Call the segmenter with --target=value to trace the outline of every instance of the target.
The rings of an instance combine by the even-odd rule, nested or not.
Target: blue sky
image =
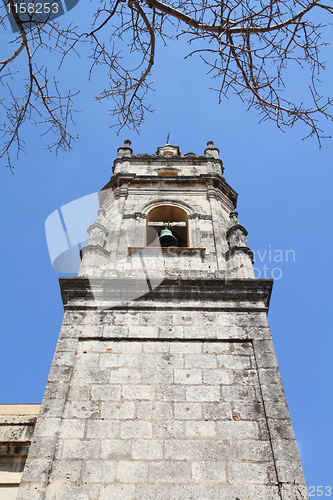
[[[194,152],[202,155],[208,140],[213,140],[224,163],[226,180],[239,194],[238,205],[239,219],[249,232],[248,241],[257,258],[254,266],[262,270],[264,265],[268,266],[267,278],[275,267],[275,276],[281,276],[274,284],[269,315],[269,320],[293,424],[308,486],[332,485],[332,419],[333,409],[332,386],[332,294],[331,290],[332,264],[332,140],[325,140],[320,151],[314,139],[301,140],[307,132],[299,125],[283,134],[271,123],[258,124],[259,119],[255,111],[249,111],[233,96],[218,105],[216,95],[208,89],[211,82],[199,60],[184,60],[184,45],[172,44],[167,48],[159,46],[154,74],[156,91],[149,96],[156,112],[148,117],[139,135],[124,129],[118,137],[109,127],[111,120],[107,113],[108,104],[96,104],[91,97],[102,81],[87,82],[84,60],[68,62],[59,77],[62,85],[82,90],[76,108],[81,110],[76,115],[77,131],[82,137],[71,152],[54,155],[44,150],[45,141],[31,125],[25,125],[26,152],[16,163],[15,176],[6,168],[1,168],[2,236],[1,254],[2,293],[0,370],[1,376],[0,403],[41,402],[62,319],[63,311],[58,282],[59,274],[51,266],[45,238],[45,220],[54,210],[75,199],[97,191],[108,182],[117,148],[129,137],[135,153],[155,153],[157,146],[164,145],[169,131],[171,143],[180,146],[181,153]],[[323,90],[329,93],[333,79],[332,48],[326,48],[327,71],[322,74]],[[302,78],[302,73],[291,75],[289,83],[296,92]],[[66,19],[84,14],[80,5]],[[327,133],[333,135],[332,123],[324,122]],[[274,261],[275,255],[283,256],[284,263]],[[1,44],[8,39],[6,35],[0,34]],[[288,249],[289,261],[285,262]]]

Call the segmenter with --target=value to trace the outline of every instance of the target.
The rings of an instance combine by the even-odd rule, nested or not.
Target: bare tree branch
[[[32,13],[28,18],[15,11],[15,0],[9,0],[12,18],[18,29],[17,40],[18,48],[0,62],[0,82],[7,95],[0,103],[5,117],[0,127],[3,137],[1,155],[10,165],[11,152],[15,145],[17,153],[25,147],[19,133],[27,119],[44,128],[42,135],[50,133],[55,139],[48,147],[52,149],[70,149],[75,138],[70,131],[73,120],[73,101],[76,94],[62,93],[55,77],[48,78],[45,56],[60,57],[60,67],[69,54],[79,55],[81,42],[90,44],[92,61],[87,75],[91,78],[97,68],[105,69],[105,86],[95,98],[99,101],[110,100],[112,107],[109,112],[119,130],[126,126],[138,130],[146,116],[151,110],[145,99],[152,85],[149,79],[155,61],[158,38],[165,44],[170,37],[186,37],[189,44],[195,43],[195,47],[187,56],[198,55],[207,66],[220,100],[231,92],[239,96],[242,101],[258,110],[262,121],[273,120],[280,129],[291,127],[298,121],[308,126],[309,136],[314,135],[320,144],[324,134],[320,125],[321,117],[332,119],[332,100],[323,97],[316,89],[317,78],[324,65],[320,58],[320,49],[329,42],[321,42],[321,34],[329,15],[333,14],[333,7],[318,0],[170,0],[166,3],[159,0],[96,0],[96,8],[90,30],[81,32],[70,25],[66,30],[48,16],[38,20]],[[288,96],[290,90],[285,83],[286,71],[290,65],[295,65],[309,76],[308,102],[297,102],[298,97]],[[15,74],[16,82],[19,74],[23,76],[21,82],[24,93],[18,94],[12,83]],[[324,24],[317,21],[322,12]],[[4,26],[8,12],[0,21]]]

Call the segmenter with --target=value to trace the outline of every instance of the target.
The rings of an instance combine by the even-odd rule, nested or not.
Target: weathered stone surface
[[[30,453],[17,500],[111,500],[179,500],[281,500],[281,488],[285,499],[297,498],[298,490],[307,499],[303,475],[267,319],[272,281],[254,279],[250,251],[247,246],[246,232],[234,213],[236,194],[224,180],[217,150],[202,157],[181,157],[176,147],[167,145],[155,156],[134,156],[127,143],[120,153],[115,165],[115,175],[100,195],[101,209],[94,226],[89,229],[79,277],[61,279],[65,315]],[[139,276],[143,265],[134,252],[144,250],[148,234],[151,210],[158,208],[160,216],[183,212],[183,234],[185,246],[162,252],[163,278],[156,284],[153,280],[158,260],[155,255],[145,256],[145,276]],[[146,290],[132,298],[131,293],[139,290],[143,282]],[[164,172],[169,167],[177,175],[169,176]],[[170,147],[170,159],[162,156]]]

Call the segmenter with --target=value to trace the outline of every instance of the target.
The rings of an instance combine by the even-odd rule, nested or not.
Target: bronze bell
[[[167,228],[164,228],[160,233],[159,238],[161,247],[177,247],[178,245],[178,240],[171,230]]]

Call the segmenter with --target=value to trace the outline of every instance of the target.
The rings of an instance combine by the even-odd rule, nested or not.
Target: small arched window
[[[146,245],[148,246],[152,244],[157,235],[160,235],[161,231],[166,228],[172,231],[173,235],[178,239],[178,247],[189,247],[188,226],[188,218],[186,212],[177,206],[163,204],[155,207],[149,211],[147,218],[147,224]]]

